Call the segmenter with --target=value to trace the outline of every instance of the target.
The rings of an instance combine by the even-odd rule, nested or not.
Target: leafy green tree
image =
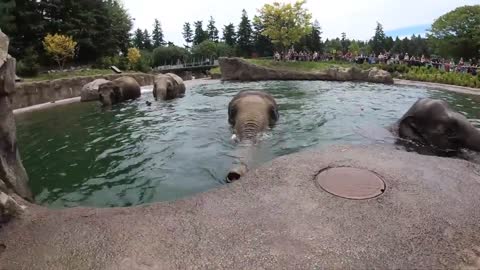
[[[186,61],[189,57],[189,52],[184,48],[183,48],[173,45],[169,46],[165,46],[154,49],[152,59],[152,64],[154,67],[159,66],[174,64],[178,62],[176,61]]]
[[[216,44],[216,43],[211,40],[206,40],[192,47],[192,53],[193,57],[197,58],[207,58],[207,59],[218,56],[216,54],[217,51]]]
[[[245,10],[244,8],[242,11],[242,15],[240,23],[238,27],[237,38],[237,48],[239,52],[240,55],[244,56],[248,56],[251,54],[253,45],[252,42],[252,30],[251,23]]]
[[[268,37],[279,49],[284,50],[290,46],[300,41],[301,38],[311,32],[311,14],[303,6],[306,2],[305,0],[301,0],[293,4],[282,4],[275,2],[272,4],[265,4],[260,10],[259,18],[265,28],[262,34]]]
[[[153,32],[152,33],[153,46],[156,48],[157,47],[162,46],[165,44],[163,32],[161,25],[161,24],[158,19],[155,19]]]
[[[350,44],[348,48],[348,50],[353,56],[357,56],[360,55],[361,51],[360,45],[357,41],[353,40]]]
[[[226,56],[228,57],[235,56],[235,51],[234,47],[229,45],[224,42],[218,42],[216,45],[216,56],[219,57]]]
[[[264,32],[264,27],[261,21],[257,16],[255,16],[252,22],[253,30],[252,36],[253,40],[253,44],[254,50],[258,57],[259,56],[272,56],[273,54],[274,47],[270,39],[263,35],[262,34],[263,30]]]
[[[430,30],[429,37],[437,53],[446,57],[457,57],[472,58],[480,56],[480,5],[475,5],[471,6],[465,6],[459,7],[454,10],[449,12],[435,20]]]
[[[375,30],[375,34],[373,38],[371,39],[370,44],[373,51],[377,55],[384,52],[385,48],[385,42],[386,36],[383,30],[383,26],[378,22],[377,21],[377,26]]]
[[[235,46],[236,42],[236,38],[235,27],[232,23],[229,24],[224,26],[223,33],[223,41],[230,46]]]
[[[203,30],[203,22],[201,21],[197,21],[195,22],[194,23],[195,29],[194,33],[193,42],[194,45],[197,45],[208,39],[208,35],[206,31]]]
[[[189,47],[189,44],[193,42],[193,32],[191,28],[191,26],[189,22],[185,22],[183,26],[183,30],[182,34],[184,39],[186,43],[186,47]]]
[[[215,21],[211,15],[209,22],[207,26],[207,29],[208,39],[215,42],[218,42],[219,38],[218,36],[219,32],[215,25]]]
[[[152,42],[151,37],[147,29],[145,29],[143,33],[143,49],[150,50],[152,49]]]

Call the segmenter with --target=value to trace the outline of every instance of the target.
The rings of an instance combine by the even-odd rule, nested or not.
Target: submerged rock
[[[98,90],[101,85],[109,82],[111,82],[105,79],[97,79],[93,81],[86,84],[82,87],[81,94],[81,101],[84,102],[91,101],[95,101],[99,99],[99,95]]]
[[[223,80],[255,81],[268,80],[318,80],[341,81],[358,81],[393,84],[393,77],[388,72],[374,68],[367,70],[362,70],[356,67],[344,68],[333,67],[321,72],[305,72],[275,69],[258,66],[239,58],[220,58],[219,62]]]

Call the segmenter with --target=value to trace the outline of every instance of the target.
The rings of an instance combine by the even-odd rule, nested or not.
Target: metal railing
[[[160,71],[165,70],[185,69],[192,68],[210,67],[214,66],[218,66],[218,59],[210,58],[203,58],[201,59],[193,59],[189,62],[178,63],[174,64],[169,64],[165,63],[164,65],[155,67],[154,70]]]

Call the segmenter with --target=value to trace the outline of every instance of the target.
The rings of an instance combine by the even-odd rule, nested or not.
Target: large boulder
[[[98,90],[101,85],[109,82],[111,82],[105,79],[97,79],[93,81],[86,84],[82,87],[81,94],[81,102],[95,101],[99,99],[99,97]]]
[[[388,72],[374,68],[367,70],[362,70],[357,67],[343,68],[333,67],[321,72],[304,72],[278,69],[268,68],[256,65],[239,58],[220,58],[219,62],[223,80],[253,81],[272,80],[317,80],[340,81],[359,81],[381,83],[393,83],[393,80],[391,76]]]
[[[8,44],[8,39],[4,34],[0,32],[0,63],[2,64],[0,67],[0,192],[7,194],[16,194],[28,200],[33,200],[32,194],[28,186],[28,177],[21,161],[17,145],[15,120],[12,111],[10,100],[10,95],[15,91],[15,59],[11,57],[7,54]]]
[[[393,84],[394,83],[392,75],[388,72],[384,70],[379,69],[375,67],[371,69],[370,69],[368,73],[368,77],[367,81],[377,83]]]

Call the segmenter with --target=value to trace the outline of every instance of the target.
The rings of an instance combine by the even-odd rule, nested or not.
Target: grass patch
[[[216,68],[212,68],[210,71],[211,74],[221,74],[221,72],[220,67],[214,67]]]
[[[253,64],[269,68],[286,70],[311,72],[318,71],[322,71],[334,66],[341,67],[350,67],[354,64],[349,63],[332,61],[328,62],[290,62],[278,61],[262,59],[244,59]]]
[[[113,74],[115,73],[111,70],[105,69],[92,69],[88,70],[74,71],[65,72],[61,72],[49,73],[39,74],[38,76],[29,78],[23,78],[25,82],[45,81],[50,80],[69,78],[83,76],[109,75]]]
[[[411,80],[429,82],[461,86],[475,88],[480,88],[480,75],[474,76],[465,73],[447,72],[441,71],[433,68],[419,67],[413,67],[406,73],[402,76],[406,79]]]

